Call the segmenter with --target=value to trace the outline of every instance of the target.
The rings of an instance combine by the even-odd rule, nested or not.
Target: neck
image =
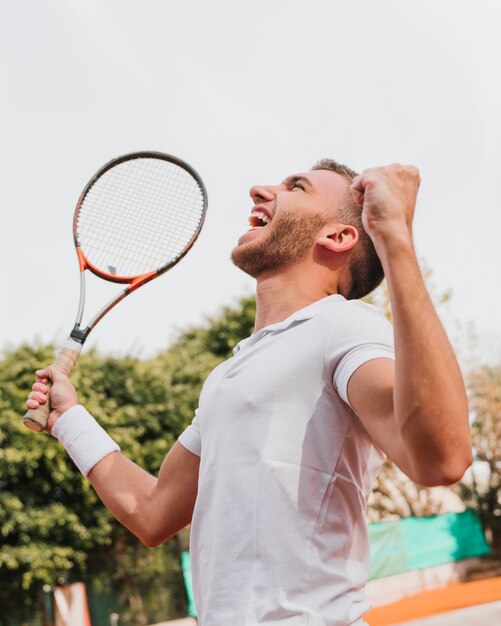
[[[256,311],[255,332],[268,325],[282,321],[295,312],[327,296],[337,293],[337,285],[327,284],[300,266],[296,266],[285,271],[260,276],[257,281],[256,294]]]

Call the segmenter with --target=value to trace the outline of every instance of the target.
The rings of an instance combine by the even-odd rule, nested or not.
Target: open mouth
[[[271,222],[272,219],[268,212],[261,209],[254,209],[249,218],[249,223],[252,228],[260,228],[264,227]]]

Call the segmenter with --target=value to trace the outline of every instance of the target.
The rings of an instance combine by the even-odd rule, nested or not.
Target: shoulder
[[[347,300],[341,297],[327,299],[318,316],[319,322],[335,332],[339,333],[339,331],[360,333],[364,334],[372,329],[383,330],[387,332],[392,332],[392,325],[385,315],[380,309],[373,305],[360,300]]]
[[[344,314],[352,315],[370,317],[374,317],[374,316],[386,319],[384,313],[377,307],[372,304],[365,302],[366,301],[356,299],[350,300],[343,299],[341,303]]]
[[[325,339],[325,366],[340,396],[347,402],[347,384],[353,373],[363,364],[368,361],[381,358],[394,359],[394,339],[392,326],[381,310],[371,304],[358,300],[339,300],[337,311],[333,307],[330,321],[327,317],[325,322],[329,324]]]

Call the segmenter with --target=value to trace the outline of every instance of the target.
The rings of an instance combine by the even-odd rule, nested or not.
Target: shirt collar
[[[233,349],[233,355],[237,354],[241,349],[256,342],[267,334],[286,329],[297,322],[311,319],[324,308],[335,300],[345,300],[345,298],[339,294],[334,294],[316,301],[309,305],[295,312],[288,317],[281,321],[264,327],[255,333],[237,343]]]

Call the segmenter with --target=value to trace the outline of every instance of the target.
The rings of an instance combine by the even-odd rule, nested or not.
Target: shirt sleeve
[[[364,363],[375,358],[384,358],[395,359],[393,326],[377,308],[360,301],[348,301],[342,315],[336,320],[331,337],[331,360],[334,366],[333,373],[333,384],[342,400],[352,408],[348,399],[347,390],[349,381],[354,372]]]
[[[198,420],[197,411],[195,411],[195,415],[191,423],[183,432],[179,437],[178,440],[187,450],[198,456],[201,456],[201,438]]]

